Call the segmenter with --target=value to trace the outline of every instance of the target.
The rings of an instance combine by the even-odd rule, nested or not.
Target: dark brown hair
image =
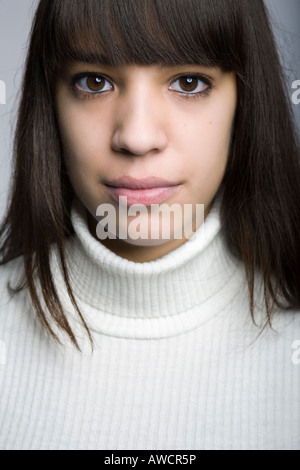
[[[222,70],[235,72],[237,76],[238,100],[232,145],[225,174],[218,193],[222,194],[221,219],[227,243],[234,256],[242,260],[247,274],[251,314],[254,321],[254,282],[257,269],[262,274],[267,318],[267,323],[271,322],[274,303],[283,309],[300,307],[300,239],[300,182],[299,155],[287,92],[266,9],[263,0],[41,0],[34,20],[26,65],[14,147],[14,178],[8,210],[0,232],[2,265],[20,255],[24,256],[25,278],[21,288],[27,287],[39,319],[48,332],[57,339],[51,324],[52,320],[78,345],[59,300],[50,267],[50,250],[53,243],[57,246],[69,295],[89,334],[89,330],[77,306],[71,289],[65,257],[65,241],[73,232],[70,215],[73,192],[64,164],[53,98],[57,79],[66,63],[74,61],[92,61],[114,66],[131,63],[144,64],[162,63],[170,65],[194,63],[219,66]],[[48,314],[44,311],[35,281],[38,280]]]

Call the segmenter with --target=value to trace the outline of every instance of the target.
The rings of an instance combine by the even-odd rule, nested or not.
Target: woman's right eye
[[[100,94],[104,92],[109,91],[113,89],[113,87],[109,81],[105,77],[101,75],[90,74],[86,74],[86,75],[79,77],[78,76],[74,78],[74,84],[76,89],[81,92],[88,94]]]

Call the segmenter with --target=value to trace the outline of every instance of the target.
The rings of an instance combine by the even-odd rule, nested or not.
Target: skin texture
[[[103,182],[128,175],[138,179],[152,176],[161,177],[179,185],[178,191],[164,202],[168,204],[193,204],[193,218],[196,204],[205,204],[205,218],[209,212],[212,200],[221,183],[227,163],[237,99],[236,76],[232,73],[226,73],[217,68],[194,65],[170,66],[172,67],[129,65],[115,68],[94,64],[75,63],[68,66],[58,81],[56,91],[56,109],[65,162],[75,193],[87,209],[90,231],[96,238],[96,208],[103,203],[114,204],[118,213],[118,203],[113,201]],[[137,262],[145,262],[160,258],[186,241],[185,236],[178,239],[161,240],[147,245],[139,240],[101,240],[106,246],[121,257]],[[80,78],[75,82],[71,78],[80,73],[96,73],[107,78],[106,82],[102,81],[102,89],[96,94],[92,94],[89,85],[95,83],[95,78]],[[186,78],[191,74],[201,74],[210,80],[213,88],[203,81],[195,79],[188,89]],[[152,224],[150,211],[142,221]],[[200,222],[193,219],[193,229],[198,228]],[[195,94],[206,91],[206,95]],[[182,94],[188,91],[189,97]]]

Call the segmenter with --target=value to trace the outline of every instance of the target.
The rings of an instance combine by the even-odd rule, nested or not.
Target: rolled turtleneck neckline
[[[220,202],[216,199],[204,222],[188,241],[179,247],[159,259],[142,263],[137,263],[120,257],[94,238],[89,231],[86,208],[77,200],[72,207],[71,218],[75,233],[74,237],[69,240],[67,247],[67,260],[72,288],[79,306],[90,329],[97,332],[114,336],[132,338],[158,338],[180,334],[195,328],[207,321],[224,308],[231,300],[236,291],[236,285],[240,263],[232,257],[225,245],[220,220]]]

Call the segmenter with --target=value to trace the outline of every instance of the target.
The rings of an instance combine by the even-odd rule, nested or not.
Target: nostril
[[[119,153],[120,152],[124,154],[129,156],[131,155],[133,156],[134,154],[130,151],[128,149],[120,147],[122,148],[119,149]]]

